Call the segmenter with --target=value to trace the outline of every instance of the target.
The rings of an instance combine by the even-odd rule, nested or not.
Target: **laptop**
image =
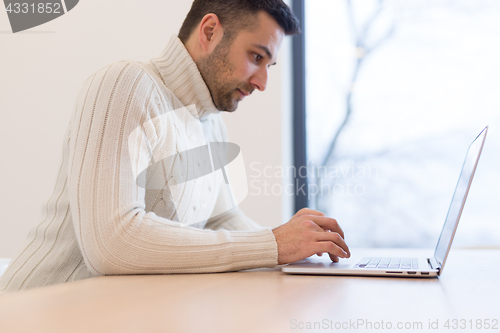
[[[470,145],[467,152],[460,175],[442,231],[437,243],[434,254],[431,258],[417,257],[386,256],[382,257],[369,256],[357,257],[353,255],[348,259],[342,259],[336,263],[331,261],[328,255],[320,257],[316,255],[282,267],[283,272],[291,274],[349,275],[364,276],[388,276],[411,277],[437,277],[442,273],[466,200],[482,150],[487,133],[489,127],[485,127]]]

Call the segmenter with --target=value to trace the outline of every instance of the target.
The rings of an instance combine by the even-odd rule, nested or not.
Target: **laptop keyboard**
[[[356,268],[370,268],[370,269],[374,268],[395,269],[410,269],[414,270],[418,269],[418,258],[385,258],[375,257],[373,258],[369,257],[365,257],[354,266]]]

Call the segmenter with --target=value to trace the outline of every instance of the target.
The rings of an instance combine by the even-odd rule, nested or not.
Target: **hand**
[[[314,254],[320,255],[326,251],[330,256],[331,260],[335,262],[339,261],[339,257],[344,258],[349,258],[350,254],[349,249],[344,240],[344,234],[342,230],[335,219],[327,217],[324,213],[310,209],[304,208],[297,212],[290,221],[272,230],[278,245],[278,264],[284,264],[294,262],[308,257]]]

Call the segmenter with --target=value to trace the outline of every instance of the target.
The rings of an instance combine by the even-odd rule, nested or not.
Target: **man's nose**
[[[266,89],[268,77],[268,70],[267,66],[262,68],[251,78],[250,82],[254,88],[260,91],[264,91]]]

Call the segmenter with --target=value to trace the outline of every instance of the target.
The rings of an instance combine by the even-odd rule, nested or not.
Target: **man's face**
[[[274,19],[265,12],[260,12],[255,18],[254,27],[248,30],[241,30],[229,43],[223,38],[210,54],[198,60],[197,65],[211,93],[215,106],[222,111],[235,111],[240,101],[256,89],[264,91],[267,84],[269,66],[274,65],[284,36],[284,32]]]

